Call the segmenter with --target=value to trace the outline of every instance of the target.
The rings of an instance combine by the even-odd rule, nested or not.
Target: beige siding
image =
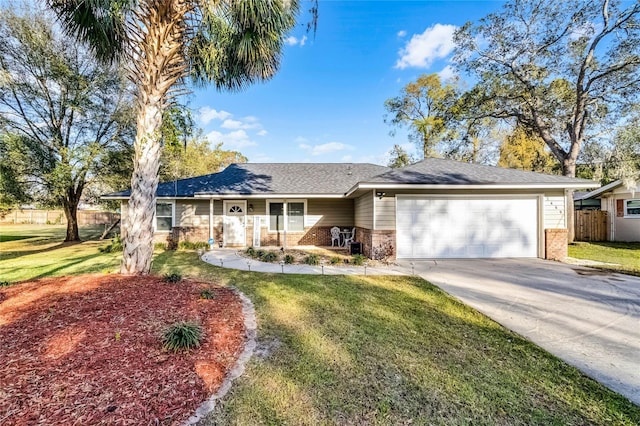
[[[544,197],[543,218],[544,229],[552,229],[557,228],[562,229],[566,228],[565,198],[563,193],[557,194],[551,194],[547,193]]]
[[[177,200],[175,209],[176,215],[175,222],[176,226],[187,227],[209,227],[209,200]]]
[[[396,201],[395,196],[388,196],[388,195],[381,198],[375,197],[374,200],[375,213],[374,218],[375,219],[374,230],[395,230],[396,220]]]
[[[616,204],[617,200],[640,199],[640,184],[633,192],[632,192],[623,187],[617,188],[605,198],[603,198],[602,209],[609,212],[610,228],[610,232],[609,239],[613,241],[630,242],[635,242],[640,241],[640,218],[634,217],[630,217],[618,216]]]
[[[355,211],[354,216],[355,222],[354,224],[355,226],[367,229],[373,229],[374,204],[373,197],[373,192],[368,192],[354,200],[354,209]]]
[[[307,216],[305,222],[305,227],[322,226],[354,226],[354,216],[353,212],[354,206],[354,201],[349,199],[309,199],[307,202]]]

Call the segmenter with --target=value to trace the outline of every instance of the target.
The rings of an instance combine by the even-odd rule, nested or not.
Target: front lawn
[[[604,268],[640,275],[640,243],[608,242],[575,242],[574,244],[570,244],[568,248],[568,253],[570,257],[608,263],[613,265],[598,265],[599,268]]]
[[[204,424],[501,424],[508,425],[551,424],[566,425],[601,424],[640,425],[640,408],[529,342],[512,333],[418,277],[372,277],[265,274],[223,269],[201,262],[195,252],[158,252],[154,260],[154,272],[160,274],[179,273],[206,281],[235,286],[248,295],[255,305],[258,322],[258,348],[245,373],[233,385],[230,392]],[[64,246],[58,236],[47,239],[17,239],[0,243],[0,280],[21,280],[44,276],[116,270],[121,254],[99,253],[97,249],[108,242],[90,242]]]
[[[101,253],[98,249],[107,245],[109,240],[101,241],[97,240],[104,228],[99,226],[80,228],[80,237],[86,241],[79,243],[63,243],[66,227],[51,225],[1,225],[0,230],[0,281],[13,282],[35,279],[45,277],[101,272],[116,272],[120,264],[121,253]]]
[[[201,263],[193,253],[165,253],[157,256],[154,262],[157,271],[164,274],[179,269],[183,274],[206,279],[216,279],[239,288],[253,300],[257,310],[259,347],[245,374],[234,385],[224,402],[203,424],[510,424],[629,424],[640,424],[640,408],[592,380],[553,356],[450,297],[434,286],[417,277],[365,277],[264,274],[226,270]]]

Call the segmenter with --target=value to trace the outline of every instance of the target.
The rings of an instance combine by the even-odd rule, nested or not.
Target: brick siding
[[[568,256],[568,229],[545,229],[545,259],[554,260],[562,260]]]

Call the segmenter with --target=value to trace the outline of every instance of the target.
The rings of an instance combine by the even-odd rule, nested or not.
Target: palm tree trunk
[[[137,131],[134,145],[135,153],[131,192],[127,213],[127,228],[124,234],[124,244],[123,261],[121,270],[122,274],[149,274],[152,260],[156,194],[161,146],[159,132],[162,122],[162,100],[156,96],[139,96],[145,99],[140,103],[137,118]]]
[[[131,57],[134,79],[137,84],[137,129],[134,144],[135,155],[131,191],[124,235],[123,262],[121,268],[122,274],[146,274],[150,273],[153,251],[153,240],[159,165],[161,152],[161,138],[160,134],[164,108],[167,102],[168,94],[174,84],[185,75],[186,66],[183,56],[185,29],[184,19],[193,5],[185,0],[147,0],[139,17],[141,21],[138,27],[139,41],[136,52]]]

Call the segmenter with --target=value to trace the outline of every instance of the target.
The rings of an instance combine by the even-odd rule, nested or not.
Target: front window
[[[269,215],[270,219],[269,224],[269,230],[274,231],[280,231],[284,230],[284,203],[269,203]]]
[[[626,200],[625,203],[625,216],[635,216],[640,217],[640,199],[635,199],[633,200]]]
[[[304,231],[304,203],[300,202],[293,203],[287,203],[287,231],[300,232]]]
[[[172,227],[173,217],[173,203],[165,203],[157,202],[156,205],[156,231],[170,231]]]
[[[300,232],[304,232],[305,201],[298,201],[296,202],[268,202],[269,227],[269,231],[277,231]]]

